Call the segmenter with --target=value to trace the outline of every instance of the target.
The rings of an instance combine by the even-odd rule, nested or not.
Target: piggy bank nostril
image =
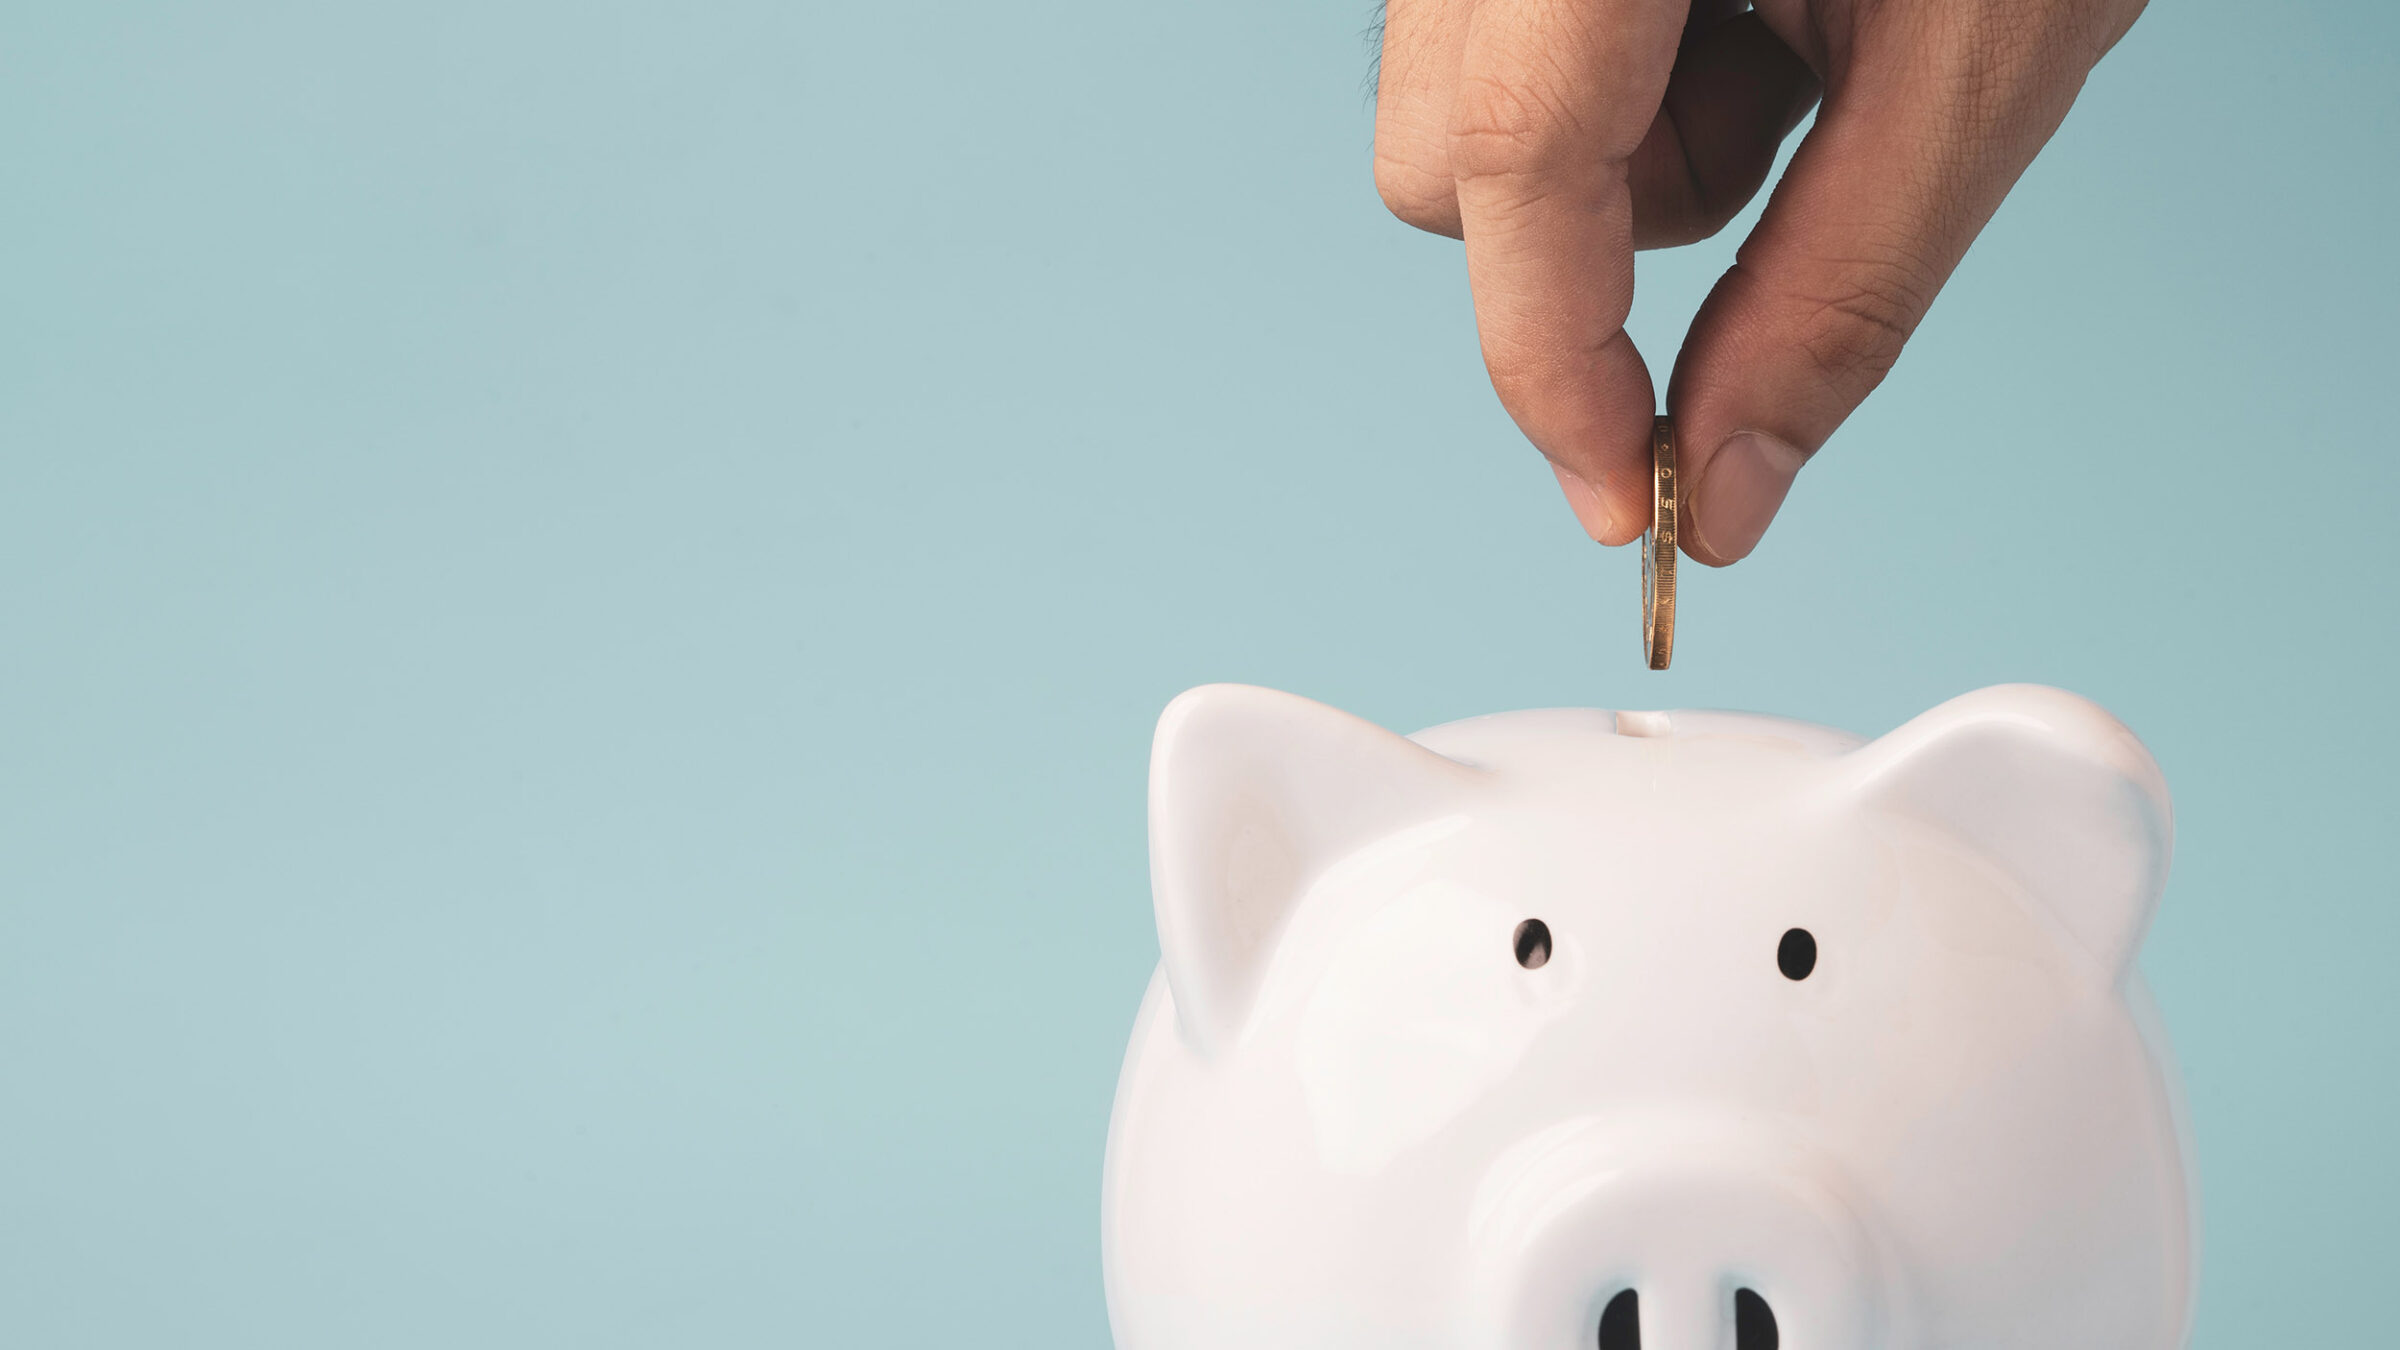
[[[1750,1289],[1744,1288],[1736,1292],[1734,1302],[1736,1338],[1735,1343],[1736,1350],[1778,1350],[1779,1331],[1772,1311],[1765,1299]]]
[[[1526,969],[1538,969],[1547,963],[1551,956],[1552,942],[1550,931],[1541,919],[1528,919],[1518,925],[1513,936],[1513,948],[1517,962]]]
[[[1614,1296],[1604,1309],[1598,1332],[1598,1350],[1640,1350],[1641,1341],[1639,1322],[1638,1295],[1628,1288]]]

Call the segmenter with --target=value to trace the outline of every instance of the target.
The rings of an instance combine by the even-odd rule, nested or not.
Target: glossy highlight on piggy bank
[[[1404,737],[1292,694],[1210,685],[1176,699],[1157,729],[1149,788],[1152,875],[1162,963],[1139,1012],[1116,1097],[1103,1183],[1103,1257],[1111,1323],[1119,1350],[2168,1350],[2186,1340],[2197,1246],[2188,1147],[2171,1053],[2134,962],[2167,875],[2172,826],[2164,780],[2139,740],[2094,704],[2051,688],[2003,686],[1957,698],[1874,741],[1787,719],[1718,712],[1531,711],[1476,718]]]

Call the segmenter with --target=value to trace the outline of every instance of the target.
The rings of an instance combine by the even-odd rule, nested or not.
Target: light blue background
[[[0,12],[0,1344],[24,1346],[1103,1346],[1096,1179],[1118,1054],[1152,960],[1141,803],[1151,719],[1178,689],[1225,678],[1292,688],[1402,728],[1521,705],[1741,706],[1877,732],[1973,686],[2040,679],[2100,698],[2150,740],[2178,792],[2182,849],[2146,963],[2182,1047],[2200,1145],[2208,1234],[2198,1346],[2366,1345],[2390,1325],[2400,1041],[2393,418],[2398,21],[2387,6],[2161,3],[2134,31],[1974,252],[1886,388],[1817,462],[1752,562],[1688,578],[1676,670],[1637,666],[1634,556],[1586,544],[1482,380],[1457,249],[1386,219],[1369,188],[1363,3],[128,5],[18,1]],[[1635,336],[1660,366],[1735,236],[1642,261]]]

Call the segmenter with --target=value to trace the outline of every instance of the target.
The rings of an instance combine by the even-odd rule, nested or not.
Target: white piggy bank
[[[2169,800],[2153,760],[2130,733],[2090,702],[2037,686],[1996,687],[1952,701],[1872,743],[1805,723],[1727,713],[1522,712],[1468,720],[1404,738],[1297,696],[1215,685],[1178,698],[1157,730],[1149,792],[1153,879],[1163,962],[1140,1011],[1117,1094],[1104,1171],[1103,1250],[1110,1319],[1119,1350],[2171,1350],[2185,1341],[2197,1247],[2187,1148],[2171,1056],[2133,961],[2163,884],[2170,848]]]

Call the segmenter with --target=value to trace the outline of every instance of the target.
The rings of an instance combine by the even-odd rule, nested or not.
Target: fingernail
[[[1784,500],[1806,456],[1781,440],[1761,433],[1745,431],[1727,438],[1718,448],[1691,494],[1687,527],[1707,552],[1728,563],[1747,556],[1756,546]]]
[[[1577,520],[1593,540],[1600,541],[1608,534],[1611,522],[1607,509],[1600,494],[1591,483],[1554,462],[1552,466],[1562,490]]]

